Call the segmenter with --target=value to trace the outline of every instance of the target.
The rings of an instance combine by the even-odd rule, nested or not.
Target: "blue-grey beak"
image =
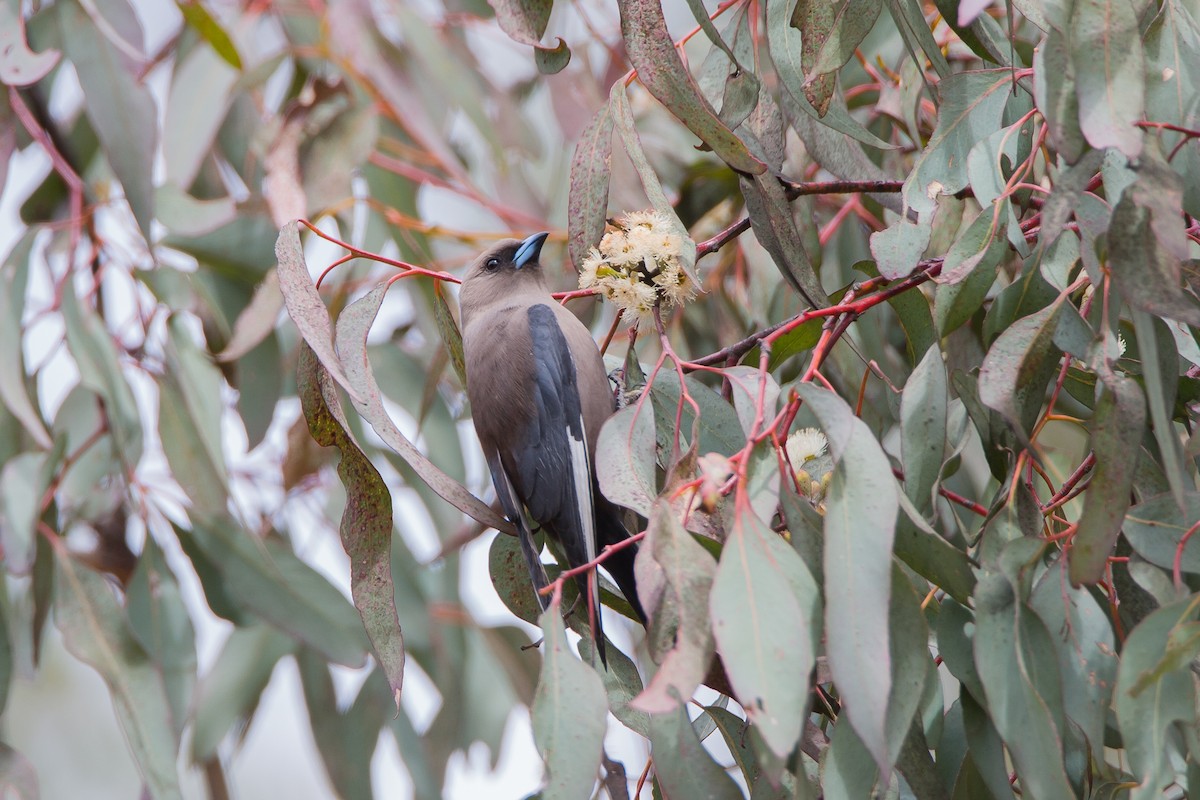
[[[515,253],[513,260],[515,267],[519,269],[532,262],[536,262],[539,256],[543,245],[549,234],[548,232],[541,232],[530,236],[523,241]]]

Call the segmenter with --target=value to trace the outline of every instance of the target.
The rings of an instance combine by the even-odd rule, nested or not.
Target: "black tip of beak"
[[[530,236],[523,241],[515,253],[513,260],[514,265],[519,269],[532,262],[536,262],[539,257],[542,247],[549,234],[548,232],[541,232]]]

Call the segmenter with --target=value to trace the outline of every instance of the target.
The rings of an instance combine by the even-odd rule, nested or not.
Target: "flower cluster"
[[[792,433],[788,438],[785,445],[788,459],[795,473],[797,488],[821,514],[825,513],[825,497],[832,475],[832,458],[827,454],[828,444],[826,435],[815,428],[803,428]]]
[[[595,289],[627,313],[641,319],[649,315],[658,301],[664,310],[685,303],[696,294],[697,285],[680,260],[684,242],[667,216],[657,210],[626,213],[603,237],[598,248],[593,247],[582,263],[579,286],[584,289]]]

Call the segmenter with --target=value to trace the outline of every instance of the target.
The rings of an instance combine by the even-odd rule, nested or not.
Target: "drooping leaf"
[[[647,687],[630,704],[634,709],[653,714],[670,713],[690,698],[707,673],[713,652],[713,630],[709,622],[709,596],[717,566],[709,554],[685,531],[667,502],[660,499],[655,502],[647,532],[637,556],[639,596],[650,618],[648,637],[656,652],[658,668]],[[642,579],[648,569],[661,575],[658,597],[648,597],[645,591],[652,581]]]
[[[1193,326],[1200,326],[1200,305],[1181,289],[1182,258],[1186,257],[1187,245],[1182,219],[1182,182],[1180,176],[1158,159],[1154,151],[1149,149],[1134,183],[1122,196],[1113,211],[1107,237],[1114,283],[1131,304],[1150,313],[1175,319]]]
[[[223,577],[222,586],[241,608],[249,611],[315,648],[331,661],[353,667],[361,666],[365,659],[367,643],[362,622],[345,597],[314,569],[304,562],[286,545],[274,539],[258,540],[230,518],[196,525],[190,533],[196,544]]]
[[[595,472],[601,492],[611,501],[648,517],[658,493],[655,471],[655,424],[653,411],[642,404],[634,404],[618,411],[603,426],[596,445]]]
[[[751,721],[773,753],[781,759],[789,753],[800,735],[809,688],[805,677],[814,665],[820,625],[820,600],[815,583],[798,555],[763,523],[747,504],[739,502],[712,586],[711,613],[716,644],[737,695]]]
[[[151,221],[154,215],[153,160],[157,145],[159,129],[155,102],[148,88],[135,78],[128,60],[106,33],[100,31],[79,3],[56,4],[64,51],[75,67],[83,92],[84,104],[112,170],[120,181],[143,236],[151,241]],[[142,31],[133,10],[127,5],[113,3],[109,10],[121,12],[106,21],[123,41],[141,47]]]
[[[573,267],[578,268],[590,248],[598,244],[604,231],[608,205],[611,164],[613,121],[610,105],[605,104],[596,114],[580,136],[572,159],[568,200],[568,256]]]
[[[1023,789],[1035,797],[1070,797],[1074,795],[1063,768],[1061,681],[1047,631],[1041,620],[1017,598],[1008,577],[994,573],[981,580],[976,589],[976,628],[974,638],[975,661],[993,722],[1011,753]]]
[[[1084,506],[1068,558],[1070,581],[1075,585],[1098,582],[1103,579],[1108,561],[1130,504],[1130,495],[1136,467],[1136,459],[1130,457],[1138,448],[1145,431],[1146,417],[1145,401],[1140,388],[1132,379],[1114,373],[1107,377],[1093,416],[1091,441],[1096,463],[1091,479],[1095,487],[1103,487],[1103,491],[1089,491],[1084,500]]]
[[[845,402],[832,393],[807,383],[796,387],[802,399],[820,421],[836,465],[827,494],[825,524],[824,575],[826,645],[834,682],[838,685],[849,721],[882,770],[890,769],[886,730],[887,699],[891,690],[889,617],[892,549],[898,511],[897,489],[884,453],[875,437]]]
[[[453,506],[490,527],[505,531],[512,530],[508,522],[439,468],[400,432],[385,409],[367,354],[367,335],[385,296],[387,284],[380,284],[346,309],[339,318],[336,333],[336,343],[346,378],[358,388],[358,397],[351,398],[357,410],[389,447],[399,454],[434,491]],[[348,438],[337,437],[336,430],[344,431],[349,428],[340,418],[342,413],[331,405],[332,396],[323,386],[320,390],[333,416],[326,418],[322,425],[336,424],[326,429],[338,440],[339,449],[344,443],[358,449]],[[333,444],[326,432],[320,440],[322,444]],[[369,462],[362,456],[362,467],[369,467]],[[379,488],[386,494],[386,489],[379,478]],[[387,516],[390,521],[390,499]]]
[[[598,675],[574,655],[565,635],[560,604],[555,597],[542,615],[543,645],[543,666],[531,711],[535,741],[546,765],[547,783],[542,797],[570,799],[590,795],[598,773],[602,755],[607,707],[606,692]]]
[[[733,169],[753,175],[762,174],[767,167],[748,152],[744,143],[722,122],[708,103],[695,89],[668,33],[661,5],[657,0],[621,0],[619,4],[623,37],[630,59],[637,70],[640,82],[682,122]]]
[[[287,222],[280,231],[275,248],[278,265],[277,273],[287,309],[308,345],[312,348],[322,365],[354,401],[362,402],[359,391],[346,376],[333,345],[333,327],[329,314],[316,289],[305,262],[297,221]]]
[[[919,510],[928,511],[932,505],[932,493],[941,471],[946,440],[948,383],[940,349],[932,346],[914,370],[905,385],[901,400],[901,431],[905,492]]]
[[[665,796],[693,798],[697,800],[737,800],[744,795],[722,767],[715,762],[702,743],[688,717],[687,706],[681,705],[676,711],[651,717],[650,742],[657,767],[656,778]]]
[[[265,624],[246,628],[234,628],[224,642],[218,655],[203,677],[197,690],[191,749],[193,762],[201,763],[212,757],[225,736],[238,721],[246,721],[252,716],[279,659],[297,648],[297,642]]]
[[[117,447],[117,455],[128,469],[132,469],[141,459],[143,440],[140,413],[132,391],[122,371],[119,353],[114,338],[94,309],[81,303],[69,286],[63,294],[61,307],[68,346],[79,370],[81,384],[102,396],[107,423]]]
[[[391,566],[392,522],[391,495],[375,467],[346,432],[343,421],[330,403],[336,403],[336,395],[330,390],[310,349],[302,347],[297,381],[310,433],[322,446],[336,446],[341,455],[337,471],[348,495],[339,530],[343,546],[351,562],[351,588],[353,599],[376,656],[388,679],[398,708],[403,681],[405,654],[403,637],[395,605]]]
[[[804,298],[810,306],[816,308],[828,305],[828,299],[798,231],[792,209],[779,182],[772,175],[759,175],[753,177],[739,176],[739,183],[753,229],[759,241],[770,254],[780,273],[792,288]]]
[[[1042,577],[1031,596],[1030,605],[1042,620],[1054,643],[1063,680],[1063,701],[1065,714],[1080,730],[1087,742],[1094,758],[1102,759],[1107,708],[1111,705],[1118,666],[1114,634],[1106,612],[1093,595],[1084,589],[1064,587],[1060,570],[1053,568]]]
[[[150,538],[139,558],[128,587],[126,603],[131,632],[151,659],[161,679],[171,711],[173,727],[176,736],[180,736],[187,720],[196,684],[197,660],[195,645],[195,631],[176,578],[166,562],[162,550]]]
[[[982,402],[1003,415],[1023,442],[1027,442],[1043,403],[1047,385],[1057,366],[1060,352],[1053,344],[1059,321],[1061,299],[1042,310],[1016,321],[994,342],[982,364],[979,380],[979,395]]]
[[[1171,654],[1171,639],[1177,632],[1194,625],[1197,606],[1193,598],[1157,610],[1130,632],[1122,649],[1121,663],[1118,669],[1115,702],[1116,713],[1131,772],[1138,784],[1129,795],[1136,800],[1147,800],[1161,795],[1162,790],[1176,778],[1170,755],[1176,750],[1171,732],[1176,725],[1193,726],[1195,722],[1195,685],[1190,671],[1181,664],[1175,669],[1161,669],[1163,658]]]
[[[1141,153],[1143,133],[1134,123],[1142,119],[1144,99],[1144,58],[1141,33],[1133,4],[1125,0],[1081,0],[1072,5],[1069,36],[1070,59],[1075,69],[1075,86],[1078,102],[1080,128],[1090,144],[1097,149],[1115,147],[1132,160]]]
[[[187,24],[199,34],[223,60],[236,70],[242,70],[242,60],[232,40],[220,24],[199,0],[177,0],[177,5]]]
[[[57,556],[59,586],[56,599],[56,622],[70,651],[97,671],[109,687],[121,726],[144,779],[154,798],[182,798],[176,760],[180,741],[173,728],[171,710],[160,676],[131,632],[113,592],[102,577],[83,566],[71,556],[59,549]]]

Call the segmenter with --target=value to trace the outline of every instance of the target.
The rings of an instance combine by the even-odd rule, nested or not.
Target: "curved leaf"
[[[575,656],[567,640],[559,603],[556,597],[541,617],[544,638],[542,670],[531,710],[535,740],[546,765],[547,783],[541,795],[548,800],[572,800],[590,795],[598,774],[602,756],[608,706],[604,686],[597,674]]]
[[[815,413],[827,438],[836,465],[826,499],[824,564],[825,630],[830,669],[839,688],[849,720],[882,771],[890,770],[886,731],[887,698],[892,690],[889,617],[892,549],[899,505],[896,486],[885,454],[872,433],[845,402],[832,393],[807,383],[796,388],[805,404]]]

